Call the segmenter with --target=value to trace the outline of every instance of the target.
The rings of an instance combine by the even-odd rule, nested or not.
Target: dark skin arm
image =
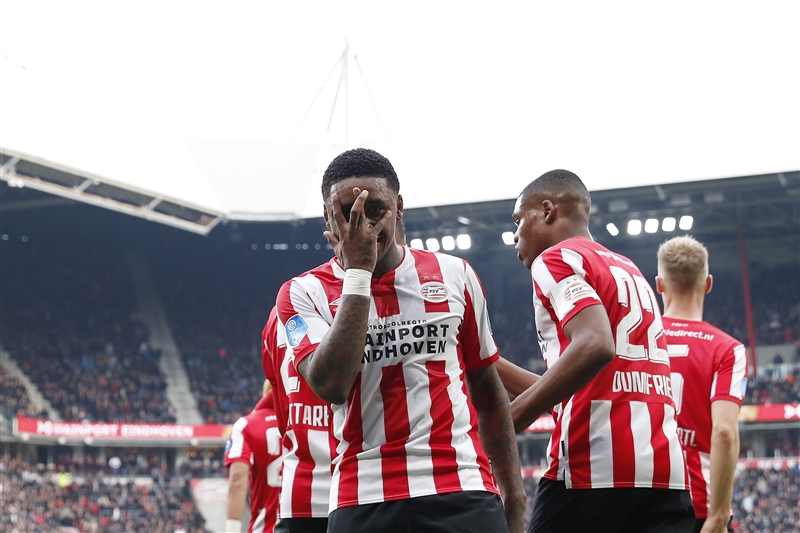
[[[511,533],[522,533],[524,526],[524,513],[526,496],[522,482],[517,444],[505,391],[494,365],[490,365],[481,369],[467,373],[466,379],[471,400],[478,414],[479,437],[485,451],[492,462],[492,471],[498,483],[503,499],[507,522]]]
[[[541,376],[528,371],[506,360],[501,357],[495,364],[497,372],[503,385],[512,399],[521,394],[539,380]]]
[[[541,415],[557,404],[567,399],[591,381],[615,356],[615,347],[610,324],[603,305],[592,305],[578,312],[564,327],[564,333],[571,342],[562,354],[557,364],[553,366],[531,387],[516,398],[510,405],[516,433],[522,432]]]
[[[320,399],[338,405],[345,402],[360,369],[366,340],[370,301],[368,296],[350,294],[342,296],[337,313],[330,328],[314,352],[298,363],[297,369]],[[339,236],[340,245],[337,253],[345,269],[354,268],[373,272],[377,259],[377,237],[386,222],[392,218],[392,212],[388,210],[374,226],[368,225],[363,209],[369,192],[354,188],[356,199],[350,211],[349,220],[345,219],[340,201],[336,195],[332,195],[331,223],[335,233]]]

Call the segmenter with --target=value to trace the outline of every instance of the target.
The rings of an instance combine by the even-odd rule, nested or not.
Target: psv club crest
[[[434,303],[442,302],[447,300],[449,296],[449,292],[446,286],[440,282],[433,281],[422,284],[420,288],[420,294],[424,300]]]

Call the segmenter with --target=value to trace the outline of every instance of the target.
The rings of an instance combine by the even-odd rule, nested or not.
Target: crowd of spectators
[[[800,466],[794,465],[793,467],[776,470],[762,470],[754,468],[745,469],[739,472],[735,480],[733,498],[733,526],[735,531],[745,533],[765,532],[772,533],[787,533],[800,531]]]
[[[159,355],[147,346],[148,332],[137,315],[128,270],[119,256],[107,250],[75,249],[30,246],[25,252],[4,257],[2,264],[4,282],[1,325],[3,346],[66,421],[175,422],[174,412],[165,395],[166,381],[158,366]]]
[[[47,414],[46,410],[36,408],[30,402],[26,388],[17,378],[9,374],[4,368],[0,366],[0,412],[6,419],[10,419],[15,416],[19,415],[31,418],[46,418]]]
[[[800,332],[800,280],[797,265],[749,270],[750,288],[755,333],[757,345],[762,346],[798,343]],[[704,313],[706,320],[746,344],[749,343],[741,275],[734,273],[719,272],[714,274],[714,285],[712,291],[707,295]]]
[[[251,411],[260,397],[264,379],[261,362],[261,334],[273,303],[265,296],[261,302],[254,295],[257,276],[248,270],[248,262],[228,258],[232,265],[228,268],[237,270],[237,276],[220,276],[220,263],[195,261],[192,256],[161,258],[151,254],[149,259],[166,309],[173,335],[180,350],[200,412],[207,423],[232,424],[241,416]]]
[[[793,403],[800,402],[800,371],[800,367],[796,367],[792,372],[772,374],[768,373],[751,378],[748,382],[748,387],[743,404],[762,405]]]
[[[187,480],[177,479],[170,483],[162,483],[157,480],[149,487],[132,483],[104,483],[102,475],[87,475],[81,483],[67,472],[48,471],[43,465],[35,466],[16,459],[0,459],[0,493],[3,503],[0,513],[0,531],[12,533],[76,533],[80,532],[121,533],[137,532],[148,533],[208,533],[204,520],[193,501]]]

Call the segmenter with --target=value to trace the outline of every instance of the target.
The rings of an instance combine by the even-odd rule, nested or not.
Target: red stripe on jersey
[[[664,414],[665,405],[660,403],[648,403],[649,416],[651,425],[651,444],[654,453],[653,460],[653,465],[670,465],[669,441],[663,430]],[[668,487],[670,482],[670,468],[654,468],[652,484]]]
[[[371,286],[372,294],[375,303],[377,314],[379,318],[386,318],[400,314],[400,308],[397,294],[395,286],[395,274],[396,270],[392,270],[377,280],[373,278]]]
[[[429,379],[429,390],[431,401],[431,410],[432,426],[429,444],[432,455],[434,482],[438,493],[452,492],[453,488],[460,486],[460,480],[457,472],[458,468],[455,449],[452,445],[452,426],[454,422],[453,408],[447,388],[450,383],[450,378],[446,372],[446,361],[427,361],[425,364]]]
[[[440,265],[434,253],[420,251],[412,248],[409,248],[415,261],[415,266],[421,286],[426,283],[435,282],[443,283],[443,279]],[[425,299],[425,313],[446,312],[450,312],[450,307],[447,300],[440,302],[432,302]]]
[[[569,460],[571,465],[586,465],[588,468],[570,468],[571,481],[573,485],[584,484],[591,484],[590,440],[588,428],[580,428],[573,425],[568,433],[568,452]],[[573,402],[571,410],[570,420],[577,419],[589,419],[590,415],[591,402],[578,402],[576,398]]]
[[[311,502],[309,496],[311,493],[311,483],[313,478],[312,474],[314,465],[309,461],[298,461],[297,464],[292,490],[292,516],[312,516]],[[297,443],[296,454],[300,457],[311,457],[307,436],[304,438],[296,438]],[[308,429],[302,429],[304,435]]]
[[[467,401],[469,409],[470,419],[470,429],[468,432],[477,455],[477,463],[478,463],[485,489],[498,495],[499,493],[491,473],[491,467],[486,454],[482,447],[478,434],[478,420],[477,413],[471,401]],[[459,334],[457,345],[457,350],[459,358],[460,370],[460,378],[462,385],[462,393],[468,398],[470,398],[465,379],[466,371],[462,349],[462,345]]]
[[[708,494],[706,481],[702,474],[702,465],[700,456],[698,452],[690,449],[686,449],[685,457],[688,470],[693,473],[700,473],[700,475],[693,475],[689,477],[691,496],[695,512],[697,518],[706,518],[708,513]]]
[[[358,502],[358,465],[357,454],[363,450],[363,434],[361,396],[361,380],[362,374],[358,373],[348,398],[348,409],[345,425],[343,429],[343,440],[348,443],[343,455],[339,468],[340,473],[338,502]]]
[[[612,429],[613,482],[615,487],[633,487],[635,482],[634,469],[630,468],[631,458],[635,457],[634,441],[631,426],[631,410],[629,402],[613,402],[611,406],[610,417]]]
[[[554,254],[545,254],[541,255],[542,260],[557,284],[564,279],[575,274],[574,270],[571,266],[564,262],[560,252],[557,257],[553,257]]]
[[[396,364],[382,368],[380,387],[384,410],[384,428],[386,443],[380,446],[384,500],[410,499],[405,445],[410,435],[410,426],[403,369],[402,364]]]

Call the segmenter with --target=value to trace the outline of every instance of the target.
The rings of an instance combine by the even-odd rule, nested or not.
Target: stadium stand
[[[32,244],[21,254],[7,254],[2,263],[4,285],[2,303],[2,342],[13,358],[66,421],[174,422],[174,413],[165,398],[165,381],[158,368],[158,354],[148,347],[146,330],[136,315],[126,269],[112,249],[49,246]]]
[[[23,384],[16,378],[8,374],[4,368],[0,367],[0,412],[5,418],[10,419],[17,415],[21,415],[32,418],[46,418],[48,413],[44,410],[35,408],[29,401],[27,392]]]
[[[102,471],[79,476],[73,473],[72,465],[61,465],[59,469],[48,470],[42,465],[35,466],[16,459],[0,459],[0,484],[3,496],[3,505],[0,514],[0,531],[23,533],[83,532],[100,531],[107,533],[137,532],[172,533],[179,531],[187,533],[207,533],[204,520],[195,506],[185,480],[176,479],[164,484],[156,479],[151,486],[135,485],[132,480],[125,483],[105,483]]]
[[[778,470],[753,468],[746,468],[740,471],[735,480],[733,498],[733,526],[735,531],[744,533],[757,532],[784,533],[800,531],[800,466],[795,462],[794,466]]]

